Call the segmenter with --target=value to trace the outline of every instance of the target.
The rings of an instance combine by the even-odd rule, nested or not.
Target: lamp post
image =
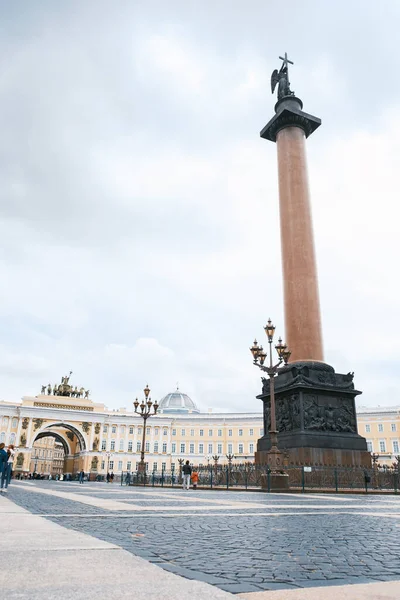
[[[228,466],[230,470],[232,466],[232,460],[234,459],[234,455],[230,453],[226,455],[226,457],[228,461]]]
[[[107,461],[107,473],[109,473],[109,469],[110,459],[112,455],[112,453],[108,451],[107,453],[106,451]]]
[[[145,457],[145,449],[146,427],[147,420],[148,418],[157,414],[158,406],[157,400],[153,403],[150,396],[150,389],[147,384],[143,391],[144,391],[145,399],[139,404],[137,397],[134,403],[134,412],[143,418],[143,430],[141,450],[141,459],[139,465],[139,472],[146,473],[146,469],[144,457]]]
[[[274,379],[282,363],[287,364],[290,358],[291,352],[279,337],[278,343],[275,347],[279,360],[276,364],[273,364],[272,347],[275,330],[270,318],[264,328],[267,337],[269,346],[269,366],[263,366],[268,354],[259,346],[256,339],[250,349],[253,356],[253,363],[269,375],[270,383],[270,429],[269,431],[271,443],[271,447],[268,453],[268,463],[272,473],[275,473],[281,470],[282,463],[280,450],[278,448],[278,440],[277,436],[275,399],[274,386]],[[266,427],[269,424],[265,423]]]
[[[378,468],[377,462],[379,459],[379,454],[375,453],[371,453],[371,457],[373,465],[373,486],[376,490],[378,487],[378,481],[377,466]]]
[[[215,477],[216,476],[217,476],[218,469],[218,465],[219,455],[213,455],[212,458],[214,462]]]
[[[184,462],[184,460],[185,459],[182,458],[178,459],[179,469],[179,482],[183,481],[182,480],[182,470]]]

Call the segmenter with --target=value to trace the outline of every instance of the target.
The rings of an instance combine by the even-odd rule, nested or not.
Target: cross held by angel
[[[279,71],[276,68],[273,72],[271,76],[271,91],[273,94],[278,83],[278,100],[279,100],[287,96],[292,96],[295,94],[290,90],[289,73],[288,64],[294,65],[294,63],[288,59],[286,51],[284,57],[279,57],[283,62]]]

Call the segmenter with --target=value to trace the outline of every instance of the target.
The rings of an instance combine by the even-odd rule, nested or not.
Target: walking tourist
[[[110,482],[111,477],[109,472],[108,471],[106,477],[107,483],[111,483]]]
[[[125,483],[127,486],[130,485],[131,479],[131,475],[129,471],[126,475],[125,479]]]
[[[12,474],[13,464],[15,453],[14,445],[10,444],[7,450],[7,457],[8,455],[7,463],[5,469],[5,474],[4,481],[5,487],[3,488],[3,476],[2,479],[1,486],[3,489],[3,492],[6,492],[9,484],[10,484]]]
[[[197,485],[199,480],[199,475],[195,467],[193,470],[191,476],[191,480],[193,487],[193,489],[197,489]]]
[[[8,455],[5,449],[5,444],[1,442],[0,447],[0,470],[1,492],[6,491],[6,487],[4,488],[5,481],[7,476],[7,467]]]
[[[84,478],[85,474],[83,470],[82,469],[79,475],[79,483],[82,484],[84,483]]]
[[[182,469],[183,477],[183,489],[187,489],[187,491],[190,487],[190,478],[192,471],[190,464],[188,459]]]
[[[110,479],[111,483],[113,483],[114,478],[114,474],[115,473],[111,472]]]

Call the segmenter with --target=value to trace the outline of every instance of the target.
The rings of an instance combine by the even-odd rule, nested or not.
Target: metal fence
[[[289,466],[284,468],[289,478],[289,490],[303,492],[316,490],[336,492],[367,491],[390,491],[399,494],[400,484],[400,473],[398,468],[367,469],[357,468]],[[270,488],[270,471],[267,466],[257,465],[239,465],[223,466],[219,465],[200,468],[197,471],[199,477],[197,485],[198,488],[216,489],[261,489],[262,483],[268,492]],[[164,487],[180,487],[182,483],[182,478],[179,471],[162,470],[143,473],[139,472],[123,472],[118,479],[121,485]]]

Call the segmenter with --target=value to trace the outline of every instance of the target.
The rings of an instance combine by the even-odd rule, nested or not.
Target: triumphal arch
[[[62,444],[64,451],[64,473],[76,473],[83,469],[86,473],[97,469],[98,458],[97,454],[100,449],[100,441],[101,429],[108,416],[103,405],[94,403],[89,396],[90,392],[82,387],[75,386],[70,383],[71,372],[61,378],[61,383],[52,385],[42,385],[40,394],[36,396],[24,396],[20,404],[1,402],[2,435],[7,443],[14,443],[17,447],[17,454],[16,471],[27,472],[31,470],[31,458],[33,445],[36,441],[46,437],[52,437]]]

